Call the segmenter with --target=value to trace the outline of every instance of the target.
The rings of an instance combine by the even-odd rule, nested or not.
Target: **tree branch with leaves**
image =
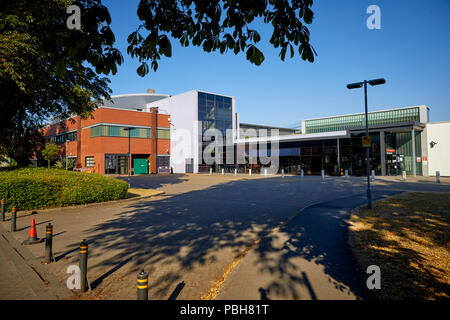
[[[172,57],[172,46],[169,37],[179,40],[183,48],[191,45],[200,47],[207,52],[219,50],[220,54],[231,50],[235,54],[245,50],[247,60],[256,65],[260,65],[265,60],[264,55],[256,45],[260,42],[261,37],[258,31],[251,28],[250,24],[259,18],[265,23],[272,26],[273,30],[269,42],[276,48],[280,49],[280,57],[284,62],[288,49],[291,59],[295,56],[296,50],[301,59],[313,62],[316,53],[310,42],[310,33],[305,24],[311,24],[313,20],[312,0],[296,0],[292,1],[282,0],[214,0],[210,1],[200,0],[161,1],[153,0],[140,0],[137,12],[138,17],[142,22],[136,31],[129,35],[127,52],[133,57],[137,57],[141,63],[137,70],[138,75],[144,76],[152,69],[156,72],[161,56]]]

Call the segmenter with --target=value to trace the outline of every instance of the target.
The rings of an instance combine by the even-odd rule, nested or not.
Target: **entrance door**
[[[128,155],[112,154],[105,154],[105,174],[128,174]]]
[[[148,163],[147,159],[142,159],[137,158],[133,159],[133,171],[135,175],[140,174],[148,174]]]
[[[404,156],[403,155],[395,154],[388,154],[390,153],[386,154],[386,174],[389,176],[393,176],[400,175],[403,173],[401,172],[405,170],[404,160]]]
[[[185,159],[185,172],[188,173],[193,173],[193,158],[189,158]]]

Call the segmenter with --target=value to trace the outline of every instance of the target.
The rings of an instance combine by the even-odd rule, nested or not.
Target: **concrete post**
[[[305,170],[301,169],[301,177],[304,177],[304,171]]]
[[[282,168],[281,173],[282,178],[284,178],[284,168],[283,170]]]
[[[267,170],[268,169],[264,168],[264,176],[267,176]]]
[[[440,183],[440,171],[436,171],[436,183]]]
[[[221,171],[223,177],[224,174],[224,169],[222,167]]]
[[[237,176],[237,169],[234,170],[234,175]]]
[[[208,174],[212,175],[212,168],[210,168],[210,173]]]
[[[348,180],[349,176],[348,175],[348,171],[346,168],[345,173],[345,179]]]
[[[324,170],[321,170],[322,181],[323,179],[324,181],[325,177]]]
[[[249,176],[251,176],[251,169],[249,169]]]
[[[372,180],[375,180],[375,170],[371,170],[371,174]]]
[[[402,180],[405,181],[406,181],[406,171],[402,171]]]

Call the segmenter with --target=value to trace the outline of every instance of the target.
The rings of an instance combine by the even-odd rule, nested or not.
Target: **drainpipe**
[[[152,144],[150,160],[151,163],[150,168],[150,174],[157,173],[157,139],[157,132],[158,120],[157,122],[158,108],[156,107],[152,107],[151,110],[151,144]]]

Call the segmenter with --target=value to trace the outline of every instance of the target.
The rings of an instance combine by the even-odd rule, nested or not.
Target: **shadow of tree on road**
[[[168,184],[177,184],[182,183],[188,180],[188,177],[184,174],[162,174],[158,175],[142,175],[130,176],[130,181],[132,189],[133,188],[152,189],[156,189]],[[121,180],[128,182],[128,176],[120,176],[115,178]]]
[[[311,267],[311,263],[320,267],[327,276],[330,285],[342,293],[342,297],[352,294],[359,298],[370,298],[371,294],[365,287],[365,280],[354,262],[351,250],[347,245],[348,229],[348,219],[353,208],[366,202],[365,197],[360,195],[331,201],[311,206],[284,225],[277,231],[266,237],[255,250],[257,258],[254,264],[257,271],[263,278],[266,274],[270,279],[275,279],[262,289],[269,299],[310,299],[315,300],[319,298],[317,290],[322,288],[314,287],[309,278],[306,270]],[[390,195],[390,193],[379,193],[378,197]],[[306,264],[301,260],[306,260]],[[302,264],[306,268],[302,269]]]
[[[282,204],[281,198],[290,197],[281,193],[273,199],[280,198],[281,203],[272,207],[258,205],[261,192],[270,193],[272,183],[268,180],[259,182],[256,188],[251,181],[234,181],[210,187],[203,190],[193,191],[166,198],[139,202],[128,206],[126,210],[116,215],[113,219],[91,227],[85,233],[93,235],[88,237],[91,261],[98,261],[92,263],[91,267],[114,268],[121,261],[129,261],[130,275],[144,266],[151,276],[149,282],[151,289],[150,298],[155,299],[165,299],[182,278],[183,274],[200,266],[203,271],[207,272],[197,285],[202,288],[208,287],[211,281],[220,277],[224,267],[257,239],[274,227],[286,216],[286,211],[298,210],[299,206],[293,200],[288,204]],[[246,190],[250,199],[242,199],[242,190]],[[183,276],[186,286],[192,285]],[[198,292],[199,299],[203,292]],[[90,248],[95,247],[95,252]]]
[[[201,190],[189,191],[160,199],[145,200],[127,205],[124,210],[106,221],[93,225],[84,231],[89,243],[90,268],[100,270],[92,276],[98,278],[112,270],[99,285],[109,281],[117,270],[127,277],[130,288],[118,287],[120,299],[135,294],[135,279],[137,271],[144,267],[149,274],[149,299],[167,299],[182,280],[185,284],[178,298],[198,299],[213,281],[221,276],[225,268],[246,248],[265,235],[287,217],[299,211],[301,207],[323,199],[325,194],[328,199],[361,194],[363,181],[350,184],[343,180],[334,180],[329,183],[315,183],[317,179],[301,180],[297,177],[287,177],[252,180],[238,180],[215,185]],[[303,299],[295,286],[300,285],[305,287],[311,298],[320,298],[305,271],[298,269],[292,259],[299,257],[321,265],[339,291],[349,289],[359,296],[364,296],[364,289],[360,289],[362,281],[355,272],[350,251],[346,244],[349,210],[335,211],[331,200],[327,205],[330,209],[318,214],[313,210],[307,214],[299,214],[289,223],[281,227],[278,233],[270,233],[255,249],[260,259],[255,271],[279,275],[279,280],[262,289],[266,298],[271,299],[273,292],[294,299]],[[345,204],[350,208],[365,200],[354,196]],[[276,239],[280,233],[287,235],[287,239]],[[104,290],[102,298],[108,298],[108,290]],[[283,240],[281,247],[272,243]],[[127,261],[126,265],[118,266],[123,261]],[[384,187],[389,188],[389,183]]]

